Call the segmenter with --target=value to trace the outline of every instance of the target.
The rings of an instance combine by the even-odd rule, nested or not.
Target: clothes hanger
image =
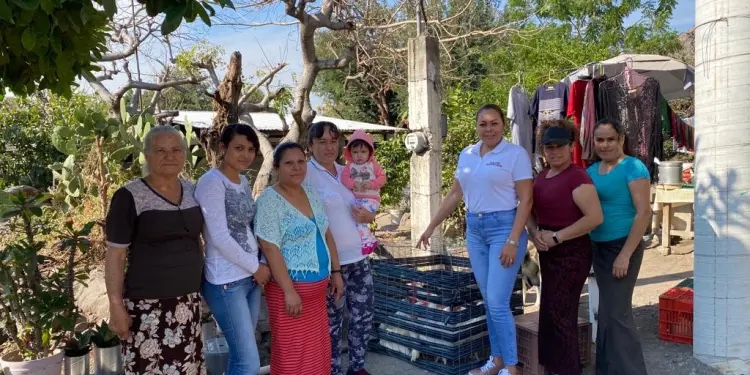
[[[548,80],[544,82],[544,85],[553,84],[551,83],[556,83],[559,81],[552,77],[552,72],[554,71],[550,70],[548,74]]]
[[[513,85],[513,87],[517,87],[521,89],[523,92],[524,88],[522,82],[522,72],[517,72],[516,74],[517,78],[517,82]]]

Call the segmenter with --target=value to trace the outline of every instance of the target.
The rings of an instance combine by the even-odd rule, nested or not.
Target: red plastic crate
[[[691,288],[683,287],[674,287],[662,294],[659,298],[659,336],[662,340],[671,342],[693,344],[693,299],[694,293]]]
[[[545,375],[544,367],[539,364],[538,341],[538,322],[539,316],[538,312],[516,316],[518,357],[519,363],[523,365],[520,369],[520,375]],[[584,365],[591,363],[592,351],[592,324],[586,320],[579,317],[578,322],[581,363]]]

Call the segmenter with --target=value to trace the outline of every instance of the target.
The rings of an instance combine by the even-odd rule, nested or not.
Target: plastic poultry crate
[[[679,286],[670,289],[664,293],[659,298],[659,336],[661,340],[672,342],[689,344],[693,344],[693,301],[694,293],[692,288]]]
[[[371,261],[375,290],[375,327],[372,345],[375,350],[411,362],[416,366],[437,374],[463,374],[485,363],[489,355],[489,342],[484,304],[468,258],[448,255],[433,255],[427,256]],[[523,314],[522,280],[519,273],[509,305],[514,315]]]

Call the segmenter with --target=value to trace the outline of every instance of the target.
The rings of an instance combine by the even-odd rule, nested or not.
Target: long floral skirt
[[[201,298],[197,292],[180,297],[165,299],[125,299],[126,308],[132,319],[130,337],[122,342],[124,357],[125,375],[206,375],[201,337]]]
[[[295,282],[294,287],[302,301],[302,313],[296,318],[291,317],[286,311],[284,293],[277,283],[272,281],[267,284],[265,290],[269,314],[271,333],[271,375],[331,375],[331,349],[327,309],[326,294],[328,279],[318,282]]]

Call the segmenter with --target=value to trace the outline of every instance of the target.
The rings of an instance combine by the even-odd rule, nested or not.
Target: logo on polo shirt
[[[493,166],[502,168],[503,166],[500,162],[494,161],[487,163],[488,166]]]

